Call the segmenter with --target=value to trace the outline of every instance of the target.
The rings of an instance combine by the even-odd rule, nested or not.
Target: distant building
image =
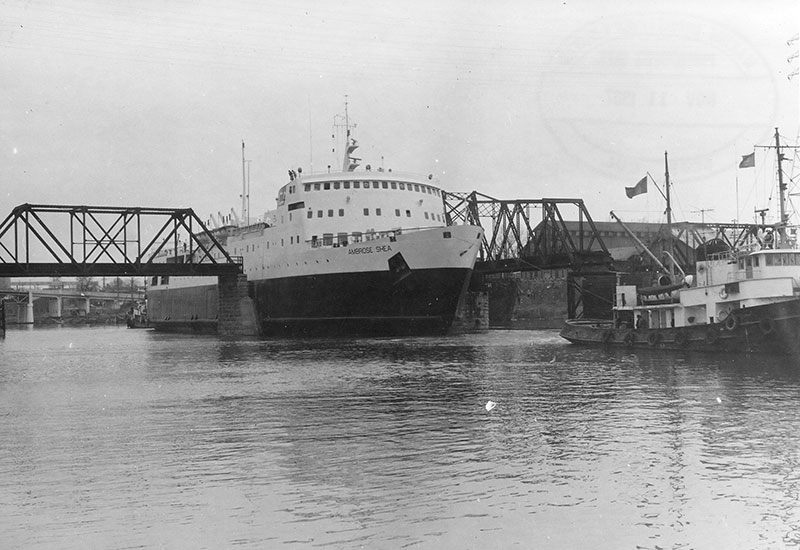
[[[616,222],[599,222],[595,221],[594,224],[601,239],[606,246],[613,259],[618,262],[625,262],[642,255],[642,250],[632,237]],[[624,222],[628,229],[660,259],[665,262],[660,253],[667,248],[666,244],[668,235],[666,224],[641,222]],[[684,265],[694,266],[694,250],[685,242],[676,238],[672,241],[676,260]],[[577,221],[564,221],[565,226],[573,239],[578,238],[580,225]],[[583,224],[585,237],[590,229],[585,221]],[[649,259],[645,257],[645,263],[649,263]]]

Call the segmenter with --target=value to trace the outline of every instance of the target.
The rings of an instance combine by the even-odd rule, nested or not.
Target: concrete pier
[[[484,331],[489,329],[489,298],[488,291],[466,291],[459,303],[451,329],[451,333],[477,332]]]
[[[249,293],[247,276],[243,274],[218,276],[218,318],[217,329],[219,334],[225,336],[255,336],[259,334],[259,330],[253,301]]]

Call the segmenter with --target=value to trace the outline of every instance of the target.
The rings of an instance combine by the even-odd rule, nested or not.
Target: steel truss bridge
[[[611,267],[612,259],[582,199],[556,198],[500,200],[478,192],[467,193],[442,192],[447,225],[467,224],[476,225],[484,228],[484,236],[475,271],[484,274],[552,269],[570,269],[574,271],[598,270],[607,272]],[[572,221],[568,224],[565,220],[565,212]]]
[[[242,259],[230,256],[191,209],[131,207],[46,205],[24,204],[14,208],[0,225],[0,277],[116,276],[185,275],[236,275],[242,273]],[[158,261],[159,256],[167,254],[185,261]]]

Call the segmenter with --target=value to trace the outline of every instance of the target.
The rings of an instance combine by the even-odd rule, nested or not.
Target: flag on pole
[[[625,191],[628,198],[632,198],[640,194],[647,193],[647,176],[645,176],[633,187],[626,187]]]
[[[752,153],[747,155],[743,155],[738,167],[740,168],[755,167],[755,162],[754,153]]]

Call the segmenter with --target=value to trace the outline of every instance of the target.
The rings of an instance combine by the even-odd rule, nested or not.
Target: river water
[[[501,331],[445,338],[239,341],[172,335],[120,328],[45,329],[11,330],[0,344],[0,546],[5,549],[242,548],[598,549],[715,548],[769,549],[800,546],[800,362],[794,359],[619,352],[580,348],[561,341],[555,331]]]

